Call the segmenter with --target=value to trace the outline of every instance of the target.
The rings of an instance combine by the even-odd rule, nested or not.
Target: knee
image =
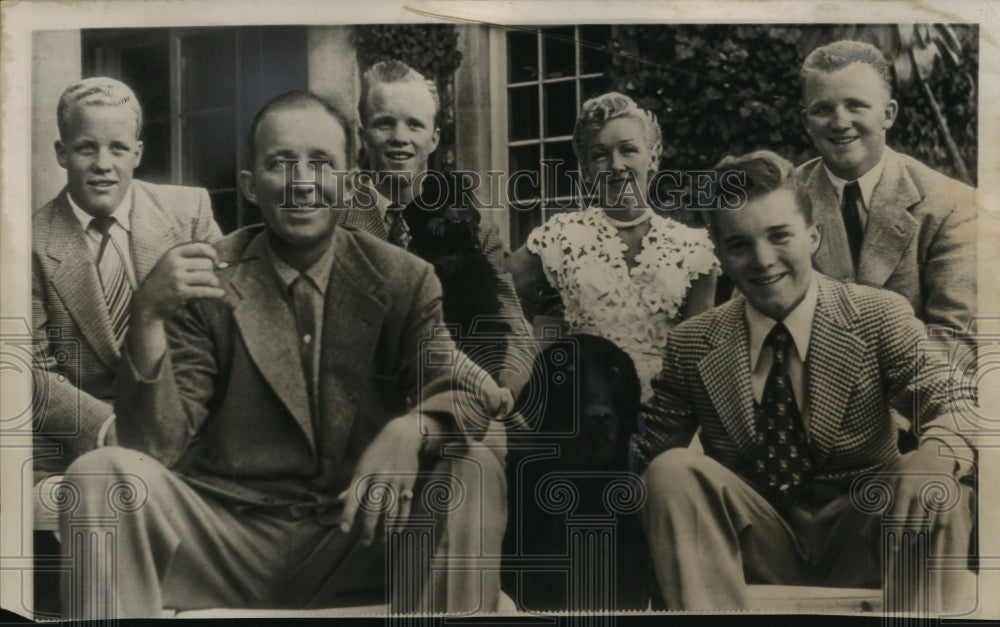
[[[687,448],[672,448],[656,456],[648,466],[642,477],[643,481],[650,490],[672,489],[692,481],[712,460],[702,453],[693,451]]]
[[[85,521],[94,516],[120,515],[137,511],[148,501],[153,490],[149,484],[156,476],[143,460],[144,454],[118,447],[107,447],[91,451],[74,460],[60,481],[51,487],[51,497],[58,505],[61,529],[64,533],[71,521]],[[124,524],[130,517],[118,517],[118,524]]]
[[[462,492],[481,496],[485,500],[490,501],[496,499],[503,500],[506,490],[506,480],[503,463],[493,446],[472,446],[442,461],[438,467],[447,472]]]
[[[145,455],[138,452],[120,447],[113,446],[99,448],[88,452],[76,459],[67,470],[67,474],[94,475],[98,476],[103,475],[119,474],[125,472],[135,472],[142,464]]]

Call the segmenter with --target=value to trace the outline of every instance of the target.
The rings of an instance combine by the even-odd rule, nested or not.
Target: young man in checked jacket
[[[740,209],[709,215],[717,255],[742,296],[678,326],[670,337],[662,374],[654,381],[655,399],[644,411],[645,433],[640,446],[648,497],[640,517],[650,542],[659,587],[669,610],[719,610],[746,607],[748,583],[867,587],[881,584],[882,522],[899,515],[906,529],[930,531],[930,557],[955,557],[958,568],[930,573],[930,607],[937,609],[954,601],[971,574],[964,566],[970,542],[972,489],[958,481],[974,464],[971,446],[959,433],[951,409],[971,394],[950,382],[947,363],[919,349],[926,330],[903,297],[885,290],[834,281],[814,271],[810,260],[820,241],[807,204],[798,203],[790,164],[771,152],[763,151],[722,161],[716,169],[746,173],[746,198]],[[901,455],[890,407],[910,418],[921,443],[916,451]],[[933,508],[922,491],[931,479],[947,486],[947,504]],[[880,488],[863,480],[877,475],[890,496],[881,509],[870,497]],[[686,448],[699,426],[705,455]],[[889,553],[886,573],[891,573],[897,553]]]

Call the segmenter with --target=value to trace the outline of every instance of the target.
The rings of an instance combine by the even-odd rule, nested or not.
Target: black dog
[[[444,321],[458,328],[458,345],[462,349],[462,340],[476,334],[485,333],[500,337],[511,331],[508,324],[490,321],[501,313],[498,291],[499,279],[483,250],[480,228],[481,217],[475,206],[467,206],[457,192],[461,185],[453,176],[440,175],[426,177],[420,196],[403,210],[403,217],[407,224],[411,238],[408,249],[433,265],[443,290],[442,303]],[[489,371],[498,366],[495,359],[478,363]],[[474,361],[479,361],[475,355],[470,355]]]
[[[635,513],[641,502],[637,476],[628,475],[630,442],[638,427],[640,384],[630,357],[610,341],[589,335],[575,335],[555,342],[539,354],[533,365],[532,375],[517,401],[525,424],[509,431],[507,464],[508,496],[508,526],[504,541],[503,589],[524,609],[531,611],[647,609],[649,601],[649,553]],[[612,543],[604,546],[594,574],[580,585],[584,571],[572,573],[565,560],[573,550],[582,556],[589,550],[568,546],[568,525],[580,527],[615,531]],[[613,600],[608,585],[614,588]]]

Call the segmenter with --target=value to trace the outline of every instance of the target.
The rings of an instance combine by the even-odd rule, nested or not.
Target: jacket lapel
[[[306,385],[295,331],[296,321],[279,286],[278,280],[266,255],[266,230],[252,240],[242,255],[240,268],[233,275],[231,285],[238,298],[233,311],[233,316],[251,358],[258,370],[292,415],[308,439],[311,450],[315,450],[315,439]]]
[[[116,367],[120,356],[113,332],[107,306],[96,267],[92,260],[92,255],[84,239],[85,235],[80,224],[73,214],[64,189],[51,216],[46,253],[53,259],[60,262],[51,277],[53,287],[59,295],[84,337],[107,368],[113,371]]]
[[[320,373],[320,405],[323,416],[322,449],[325,457],[335,462],[341,458],[348,443],[360,397],[357,392],[366,382],[360,379],[372,375],[371,364],[387,307],[386,298],[383,291],[384,277],[370,262],[352,234],[339,228],[334,231],[334,258],[324,307]]]
[[[712,404],[718,413],[720,420],[733,442],[744,455],[749,455],[753,447],[753,438],[756,429],[753,398],[750,377],[749,348],[749,338],[744,315],[744,302],[742,298],[736,298],[728,303],[706,338],[713,349],[705,355],[697,365]]]
[[[859,257],[858,282],[879,287],[883,286],[895,269],[919,225],[910,212],[909,208],[918,203],[922,197],[918,188],[904,168],[902,161],[896,153],[886,147],[884,169],[880,180],[873,190],[863,244]]]
[[[812,205],[813,219],[819,231],[821,240],[820,245],[814,256],[814,267],[829,276],[842,280],[853,281],[855,276],[850,249],[841,213],[840,203],[835,189],[827,176],[822,163],[818,162],[808,176],[804,184],[807,196]]]
[[[365,231],[383,240],[388,240],[388,234],[381,213],[375,207],[368,209],[363,209],[355,208],[343,210],[338,221],[338,226],[353,228]]]
[[[137,282],[141,285],[152,269],[166,251],[176,242],[189,240],[190,236],[181,236],[171,233],[174,227],[166,218],[165,212],[158,206],[139,180],[132,183],[133,193],[133,203],[130,219],[132,233],[130,250]]]
[[[864,342],[852,332],[852,321],[858,316],[848,300],[842,296],[843,286],[822,277],[818,277],[819,291],[806,363],[806,384],[809,390],[808,407],[810,440],[817,465],[821,467],[840,433],[840,426],[854,386],[856,374],[860,372],[866,347]]]

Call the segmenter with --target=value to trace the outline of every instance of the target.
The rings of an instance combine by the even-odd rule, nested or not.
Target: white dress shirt
[[[138,285],[131,257],[130,241],[131,227],[131,209],[133,205],[133,189],[130,185],[118,207],[110,215],[116,219],[109,230],[111,242],[122,260],[129,281],[133,290],[138,290]],[[95,216],[90,215],[77,205],[70,194],[66,195],[73,213],[82,226],[85,241],[92,256],[92,260],[96,265],[100,251],[100,246],[103,236],[91,223]],[[116,420],[113,412],[102,421],[97,437],[97,448],[106,445],[108,433]]]
[[[885,157],[883,152],[882,158],[862,176],[856,180],[859,185],[862,196],[862,205],[859,212],[860,223],[863,231],[866,227],[874,189],[880,180],[884,169]],[[843,194],[845,186],[852,181],[845,180],[834,175],[824,164],[823,168],[830,181],[833,185],[837,195],[839,205],[843,204]]]
[[[788,372],[792,385],[797,406],[807,433],[809,426],[809,420],[807,408],[808,389],[805,379],[805,367],[818,294],[818,287],[815,278],[811,277],[810,285],[803,299],[782,321],[788,330],[792,341],[788,351]],[[751,373],[751,384],[755,401],[761,402],[766,383],[773,361],[774,352],[772,346],[764,346],[765,339],[778,321],[766,316],[755,309],[750,303],[746,301],[745,314],[748,326]]]
[[[133,290],[138,290],[138,285],[131,257],[130,245],[131,225],[130,221],[133,202],[133,190],[131,185],[124,195],[120,204],[111,214],[115,221],[109,230],[111,241],[119,253],[126,271],[127,276]],[[82,226],[88,248],[91,252],[93,261],[97,262],[103,236],[91,223],[95,216],[90,215],[76,204],[71,195],[67,194],[67,198],[75,216]]]

